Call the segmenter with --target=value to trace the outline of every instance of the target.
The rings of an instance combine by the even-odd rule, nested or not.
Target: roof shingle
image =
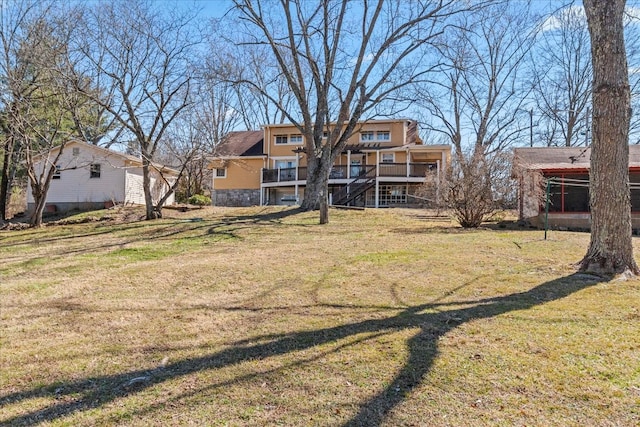
[[[229,133],[226,137],[216,148],[215,155],[221,157],[250,156],[259,156],[263,155],[263,130],[257,131],[234,131]]]
[[[523,168],[535,170],[580,169],[589,169],[590,165],[591,147],[525,147],[523,148],[517,148],[514,150],[515,162]],[[629,167],[640,167],[640,145],[629,145]]]

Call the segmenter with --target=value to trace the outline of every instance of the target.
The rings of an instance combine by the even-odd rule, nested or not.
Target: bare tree
[[[231,64],[227,63],[223,66],[216,62],[216,58],[210,57],[205,60],[201,76],[196,83],[197,86],[194,91],[194,107],[189,110],[188,119],[189,126],[194,126],[198,131],[198,137],[203,140],[203,149],[212,154],[216,147],[228,133],[238,127],[245,119],[238,98],[238,91],[229,78]]]
[[[287,119],[282,110],[291,111],[294,106],[295,98],[289,87],[287,80],[281,72],[278,64],[274,61],[264,61],[271,56],[271,47],[260,44],[237,44],[237,28],[235,20],[223,19],[218,19],[211,22],[212,31],[209,35],[209,54],[206,61],[209,72],[219,82],[223,82],[233,88],[235,108],[239,114],[246,129],[255,130],[266,124],[283,123]],[[244,85],[240,82],[252,82]]]
[[[423,66],[425,54],[435,40],[446,28],[448,18],[469,6],[467,2],[426,0],[410,2],[375,0],[366,0],[356,3],[345,0],[314,2],[282,0],[277,2],[269,2],[258,0],[234,0],[236,8],[245,27],[245,44],[269,46],[270,58],[278,67],[295,99],[295,109],[282,105],[267,92],[250,81],[245,81],[271,99],[290,122],[296,126],[304,138],[307,161],[307,181],[302,209],[311,210],[320,209],[320,224],[328,223],[328,180],[331,167],[362,119],[370,118],[384,105],[390,105],[401,89],[422,79],[430,71]]]
[[[20,136],[24,129],[21,113],[24,109],[22,105],[38,87],[33,83],[36,77],[35,70],[32,64],[34,59],[25,46],[35,43],[34,38],[29,29],[39,20],[43,20],[52,4],[23,1],[0,1],[0,39],[2,46],[0,61],[0,130],[3,138],[2,143],[3,155],[2,174],[0,178],[0,221],[4,221],[7,216],[7,203],[9,191],[17,169],[23,146],[23,141]]]
[[[628,66],[629,68],[629,77],[631,92],[631,102],[632,114],[630,120],[630,127],[629,142],[635,144],[640,144],[640,14],[638,14],[638,8],[631,5],[626,7],[624,20],[625,24],[625,42]]]
[[[195,48],[200,42],[200,37],[194,30],[195,16],[192,11],[182,11],[177,8],[161,11],[152,2],[119,2],[103,3],[86,10],[83,31],[86,37],[80,39],[77,48],[84,58],[87,75],[98,76],[109,97],[97,97],[90,93],[85,93],[115,118],[122,130],[122,138],[135,141],[143,166],[143,184],[146,207],[146,219],[161,218],[164,197],[154,205],[151,172],[154,168],[162,175],[161,169],[153,167],[157,151],[164,141],[165,133],[171,124],[191,102],[190,92],[194,71],[191,61],[195,56]]]
[[[238,84],[234,86],[236,90],[238,105],[242,114],[247,129],[259,129],[260,125],[286,122],[286,117],[283,111],[290,111],[295,105],[295,98],[289,87],[288,82],[280,72],[277,64],[265,64],[264,59],[268,54],[265,46],[242,46],[243,55],[239,58],[244,65],[236,68],[241,71],[236,81],[253,81],[251,85]],[[266,92],[270,96],[264,96]],[[276,103],[271,101],[276,99]]]
[[[592,71],[590,60],[590,44],[587,24],[582,6],[571,5],[556,11],[542,22],[536,47],[531,55],[533,98],[540,116],[537,135],[549,146],[556,145],[571,146],[585,144],[588,140],[588,127],[590,119],[590,112],[589,108]]]
[[[593,76],[590,40],[586,16],[582,5],[572,1],[542,19],[536,44],[531,53],[530,63],[532,68],[531,81],[533,88],[532,102],[535,106],[536,116],[536,140],[547,146],[569,146],[586,145],[590,144],[591,100],[591,87]],[[637,15],[632,8],[628,8],[625,13],[624,23],[628,65],[630,70],[630,78],[633,109],[631,119],[630,137],[637,143],[640,130],[640,92],[640,73],[637,72],[640,59],[640,34]]]
[[[455,30],[442,37],[437,77],[427,84],[420,87],[417,104],[422,105],[429,116],[423,120],[431,133],[443,135],[453,146],[453,167],[448,175],[450,181],[446,187],[452,194],[443,194],[443,200],[451,202],[450,207],[460,213],[461,225],[468,227],[477,227],[481,221],[492,215],[497,206],[492,189],[492,175],[502,169],[494,167],[498,159],[504,159],[504,151],[522,139],[524,133],[529,131],[529,127],[520,125],[525,112],[523,107],[531,90],[521,80],[526,57],[532,45],[535,30],[527,8],[509,3],[488,6],[461,18]],[[468,198],[468,203],[462,200],[463,196]]]
[[[68,71],[75,66],[70,59],[68,47],[75,19],[68,19],[75,13],[74,9],[51,8],[52,4],[37,7],[27,2],[22,2],[3,7],[1,11],[12,14],[13,19],[3,19],[3,27],[13,21],[14,26],[8,25],[9,32],[3,32],[3,78],[6,88],[3,98],[4,102],[5,165],[4,172],[8,172],[11,167],[7,159],[17,162],[16,153],[22,153],[35,204],[30,223],[35,226],[42,225],[42,216],[51,179],[56,171],[57,162],[70,138],[78,133],[74,119],[85,116],[89,106],[86,98],[74,90],[77,86],[90,90],[90,81],[69,81],[68,76],[75,74]],[[3,175],[3,192],[11,179],[11,174]],[[6,202],[6,193],[1,197]]]
[[[592,92],[593,114],[593,137],[591,157],[590,179],[591,240],[586,254],[580,264],[580,270],[610,275],[627,272],[637,275],[640,271],[633,257],[628,161],[629,157],[630,90],[623,29],[624,0],[585,0],[584,4],[589,27],[594,75]]]

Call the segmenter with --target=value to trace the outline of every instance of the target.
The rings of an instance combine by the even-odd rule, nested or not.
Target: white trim
[[[375,141],[380,142],[391,142],[391,130],[376,130],[375,133]],[[379,133],[386,133],[390,136],[389,137],[385,139],[381,139],[379,136]]]
[[[289,145],[289,135],[287,134],[274,134],[273,137],[273,143],[275,146],[288,145]],[[282,137],[286,138],[286,142],[284,142],[278,143],[278,138],[282,138]]]
[[[362,143],[368,143],[376,141],[376,132],[371,130],[361,130],[359,133],[359,141]],[[371,139],[363,139],[363,134],[371,135]]]
[[[227,178],[227,167],[223,167],[221,168],[214,168],[213,178],[216,179],[223,179]],[[223,169],[224,173],[222,176],[218,175],[218,171]]]
[[[294,145],[296,146],[303,145],[304,143],[304,136],[300,133],[283,133],[275,134],[274,132],[273,137],[273,145],[276,146]],[[286,142],[278,143],[277,141],[278,137],[286,137]],[[298,136],[300,137],[300,141],[292,142],[292,137],[295,137],[293,136]]]

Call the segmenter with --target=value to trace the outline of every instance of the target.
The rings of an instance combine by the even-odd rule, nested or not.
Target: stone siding
[[[215,206],[238,207],[243,207],[256,206],[260,204],[260,190],[214,190],[212,196],[212,204]]]

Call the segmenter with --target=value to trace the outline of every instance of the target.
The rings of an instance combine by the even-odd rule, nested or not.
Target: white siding
[[[143,185],[142,167],[132,166],[127,162],[128,158],[120,153],[112,152],[84,143],[72,142],[65,147],[62,155],[58,162],[61,168],[60,179],[52,179],[47,197],[47,204],[72,204],[113,202],[145,205]],[[152,189],[155,202],[169,189],[159,176],[157,171],[152,171]],[[91,164],[100,164],[100,178],[90,178],[90,170]],[[30,184],[27,193],[27,200],[30,205],[34,203]],[[169,205],[174,203],[175,199],[172,194],[165,204]],[[43,161],[35,167],[39,174]],[[171,175],[170,182],[176,178]]]
[[[145,203],[143,184],[142,168],[132,168],[127,170],[126,174],[125,183],[125,193],[126,195],[124,200],[126,204],[139,204],[144,205]]]
[[[124,199],[124,159],[117,153],[107,153],[88,144],[79,144],[75,143],[65,147],[62,155],[58,162],[61,168],[60,179],[52,179],[47,197],[47,203],[76,203],[113,201],[121,203]],[[90,166],[93,162],[101,165],[100,178],[90,178]],[[30,185],[28,191],[28,203],[34,203]],[[43,163],[39,163],[35,169],[39,172],[42,168]],[[78,156],[73,156],[74,148],[78,148]]]
[[[143,177],[142,168],[128,168],[125,179],[125,203],[134,204],[145,204],[143,184]],[[162,195],[166,193],[169,189],[157,172],[152,170],[151,175],[151,185],[153,202],[156,203]],[[167,205],[175,204],[175,197],[173,193],[164,204]],[[175,179],[171,177],[168,177],[169,182],[173,182]]]

